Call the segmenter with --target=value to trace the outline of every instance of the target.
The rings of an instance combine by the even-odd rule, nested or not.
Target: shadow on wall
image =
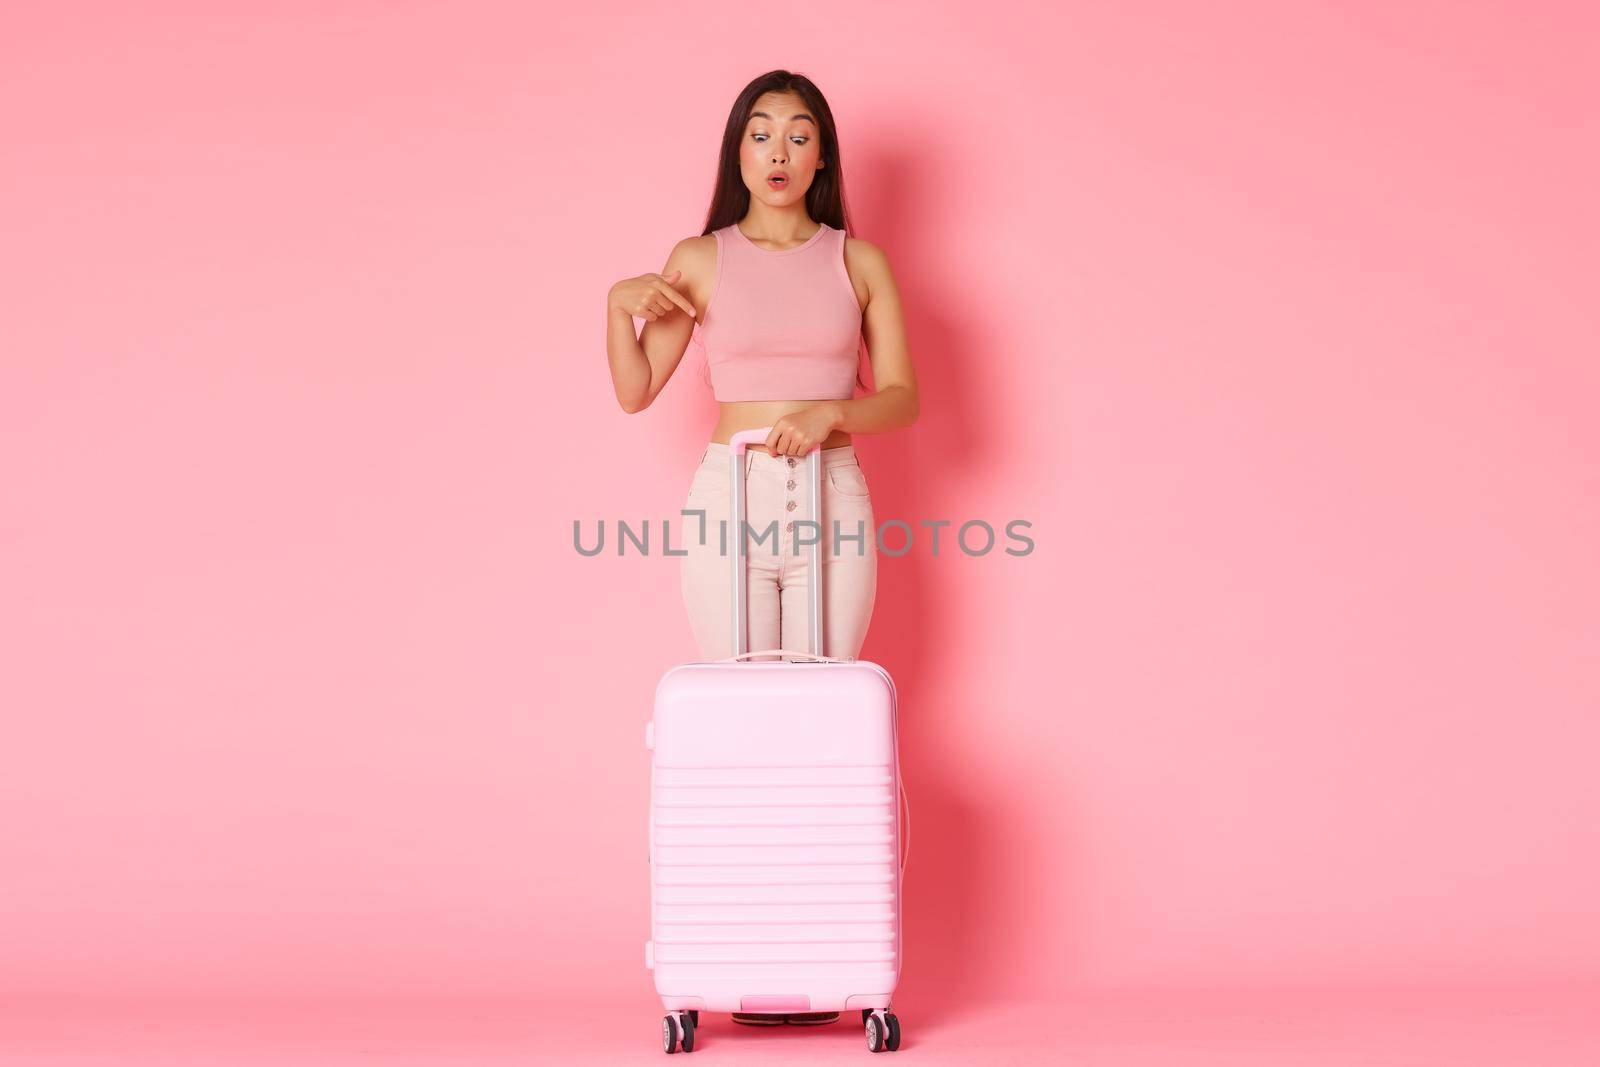
[[[940,557],[932,557],[921,519],[965,519],[959,488],[1005,461],[994,442],[1004,413],[983,407],[990,395],[971,386],[992,354],[981,349],[982,324],[957,319],[939,278],[918,270],[918,264],[944,262],[937,217],[917,203],[922,190],[902,176],[929,172],[914,165],[918,154],[880,136],[848,161],[852,208],[864,205],[858,217],[872,220],[859,235],[886,250],[899,284],[921,400],[919,421],[909,430],[868,438],[863,461],[873,496],[876,522],[902,518],[916,531],[917,545],[898,558],[880,553],[878,593],[861,657],[883,664],[895,680],[899,699],[901,760],[913,823],[911,856],[905,875],[904,956],[899,1005],[925,1004],[942,1016],[961,1013],[963,1007],[1001,998],[1027,968],[1017,957],[1027,946],[1008,943],[996,916],[1014,916],[1037,892],[1018,893],[1019,870],[1006,868],[1026,851],[1007,848],[1012,822],[1003,802],[978,795],[964,738],[980,738],[997,708],[962,706],[947,694],[945,665],[967,654],[970,622],[954,616],[941,599],[941,574],[960,564],[947,557],[953,526],[942,529]],[[903,545],[903,532],[892,528],[884,539],[893,550]],[[892,190],[875,176],[898,175]]]

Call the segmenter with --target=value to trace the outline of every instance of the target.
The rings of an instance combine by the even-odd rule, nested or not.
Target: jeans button
[[[787,460],[788,466],[795,467],[797,462],[794,457],[788,457]]]
[[[795,500],[789,500],[786,505],[786,510],[793,511],[797,505]]]
[[[793,490],[796,486],[797,482],[793,479],[789,479],[786,483],[786,489]]]

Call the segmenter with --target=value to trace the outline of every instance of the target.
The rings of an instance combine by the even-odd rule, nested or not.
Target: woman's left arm
[[[876,389],[871,395],[845,400],[823,401],[777,420],[766,444],[776,453],[801,454],[836,430],[852,433],[879,433],[910,426],[919,415],[918,393],[897,286],[884,252],[866,240],[850,238],[848,242],[849,259],[870,291],[863,313],[863,329]]]

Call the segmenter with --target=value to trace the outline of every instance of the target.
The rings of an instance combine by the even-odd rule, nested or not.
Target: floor
[[[1411,1067],[1415,1065],[1572,1067],[1600,1065],[1600,988],[1567,988],[1449,991],[1230,994],[1173,992],[1072,997],[1059,1003],[970,1005],[947,1009],[897,1004],[905,1028],[901,1051],[881,1054],[924,1064],[1033,1065],[1051,1063],[1114,1067]],[[490,1005],[483,1002],[389,1004],[322,1000],[149,1001],[8,998],[0,1002],[0,1064],[89,1067],[255,1067],[267,1065],[414,1065],[661,1064],[657,1012],[649,999],[610,1009]],[[868,1054],[857,1015],[826,1027],[754,1029],[735,1026],[725,1015],[704,1015],[693,1062],[766,1065],[862,1062]]]

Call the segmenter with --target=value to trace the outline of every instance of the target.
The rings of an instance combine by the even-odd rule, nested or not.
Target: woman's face
[[[790,93],[766,93],[757,99],[742,138],[740,156],[742,178],[752,197],[775,207],[802,202],[822,161],[820,136],[817,124],[798,95]]]

